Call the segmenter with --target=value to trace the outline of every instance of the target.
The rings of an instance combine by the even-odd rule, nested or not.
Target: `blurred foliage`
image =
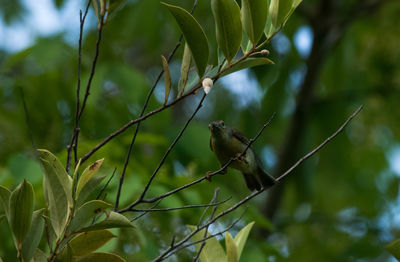
[[[398,102],[400,98],[400,30],[400,2],[390,1],[367,17],[360,17],[350,26],[337,46],[328,54],[319,75],[308,124],[298,157],[306,153],[332,133],[358,105],[364,104],[364,110],[339,137],[291,174],[273,226],[260,212],[266,198],[261,196],[251,202],[242,222],[232,229],[233,235],[251,221],[257,222],[242,253],[242,261],[267,261],[268,255],[276,258],[268,261],[391,261],[383,247],[394,238],[400,237],[398,190],[399,175],[391,167],[390,160],[399,149],[400,133]],[[38,147],[56,152],[62,163],[66,162],[66,147],[72,133],[77,77],[77,45],[66,42],[61,34],[37,38],[31,47],[16,53],[0,52],[0,184],[13,188],[26,178],[35,186],[36,210],[44,204],[40,183],[43,172],[34,157],[30,135]],[[149,192],[150,196],[165,192],[202,176],[208,171],[218,168],[217,160],[209,149],[208,122],[221,119],[252,137],[274,111],[278,115],[253,147],[262,154],[267,170],[272,170],[284,141],[301,81],[307,69],[304,62],[307,56],[298,51],[294,40],[300,29],[310,29],[302,12],[296,11],[283,30],[268,47],[275,64],[244,71],[246,81],[232,80],[246,86],[240,94],[226,81],[218,81],[207,98],[203,107],[163,166]],[[106,136],[139,115],[145,97],[161,68],[160,54],[166,56],[175,45],[180,33],[171,14],[155,0],[128,1],[104,28],[99,62],[87,106],[81,120],[79,155],[83,155]],[[122,191],[121,207],[135,199],[194,107],[198,97],[191,97],[172,108],[150,118],[142,123]],[[148,261],[168,246],[174,233],[178,238],[187,233],[186,224],[196,224],[203,210],[189,210],[153,213],[138,221],[135,229],[115,231],[119,236],[101,249],[105,251],[116,251],[129,261]],[[216,187],[221,187],[220,198],[233,197],[220,211],[248,194],[243,178],[231,169],[226,175],[214,177],[212,183],[205,182],[163,200],[158,207],[171,207],[209,202]],[[110,175],[115,167],[120,175],[133,130],[119,136],[95,154],[91,159],[105,158],[100,174]],[[92,14],[90,26],[85,27],[82,62],[83,87],[88,78],[97,40],[96,19]],[[194,14],[206,32],[210,43],[210,57],[216,57],[215,29],[208,1],[199,1]],[[5,23],[21,18],[23,7],[20,1],[1,1],[0,12]],[[15,257],[12,238],[4,238],[0,245],[0,256],[5,261],[13,261]],[[183,49],[182,45],[170,65],[172,83],[177,84]],[[149,104],[149,111],[163,104],[164,86],[160,85]],[[107,202],[114,202],[118,179],[114,178],[107,190]],[[231,222],[240,214],[240,210],[217,223],[216,229]],[[179,253],[179,261],[188,261],[196,251],[189,249]],[[31,126],[27,125],[21,98],[21,87],[24,93]],[[7,224],[0,220],[0,236],[11,236]],[[167,1],[190,10],[193,1]],[[354,2],[342,0],[341,16],[347,12],[346,6]],[[274,230],[268,237],[262,237],[261,228]],[[319,1],[305,1],[315,6]],[[62,1],[54,1],[62,8]]]

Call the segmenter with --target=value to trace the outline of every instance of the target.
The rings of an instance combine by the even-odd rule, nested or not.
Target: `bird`
[[[230,127],[221,120],[209,123],[209,128],[211,133],[210,140],[210,147],[218,159],[222,167],[232,159],[236,159],[231,163],[230,167],[241,171],[247,186],[250,191],[256,190],[258,191],[264,188],[268,188],[272,186],[276,183],[276,180],[264,170],[260,159],[251,147],[247,149],[246,153],[241,156],[242,152],[246,149],[250,142],[246,136],[238,130]],[[210,180],[210,177],[205,177]],[[225,173],[226,169],[222,172]]]

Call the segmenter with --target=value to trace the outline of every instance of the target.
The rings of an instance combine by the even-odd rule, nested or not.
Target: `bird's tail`
[[[276,182],[276,180],[269,174],[263,169],[260,167],[258,167],[258,180],[260,181],[262,186],[266,189],[273,186]]]
[[[258,167],[257,172],[256,174],[252,174],[242,173],[246,182],[247,187],[252,191],[255,189],[259,191],[260,190],[264,187],[266,189],[272,186],[276,183],[276,180],[264,170],[260,167]]]

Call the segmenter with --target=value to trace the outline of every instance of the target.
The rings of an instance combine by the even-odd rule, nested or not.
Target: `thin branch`
[[[130,220],[132,222],[139,219],[140,218],[150,212],[151,211],[144,211],[143,213],[135,217]],[[162,200],[160,200],[155,204],[150,208],[154,208],[157,207]]]
[[[204,93],[197,107],[190,117],[186,122],[184,126],[175,139],[169,147],[165,153],[159,164],[151,176],[144,189],[141,194],[137,200],[127,207],[121,210],[120,211],[120,212],[124,212],[131,209],[138,204],[144,202],[141,200],[143,200],[152,182],[159,170],[161,168],[169,154],[182,136],[188,126],[194,117],[200,109],[206,96],[206,94]]]
[[[125,211],[124,212],[132,211],[133,212],[145,212],[170,211],[178,210],[195,208],[210,207],[215,207],[224,203],[230,200],[233,197],[230,197],[226,199],[225,200],[209,204],[202,204],[188,205],[179,207],[169,208],[159,208],[141,209],[133,209]]]
[[[117,168],[114,168],[113,172],[111,176],[106,183],[102,188],[96,198],[97,201],[99,199],[101,195],[108,186],[111,181],[113,178],[116,172]],[[105,199],[105,195],[106,195],[105,193],[104,197]]]
[[[292,166],[285,172],[276,179],[279,182],[289,174],[299,165],[304,161],[313,155],[329,142],[338,135],[357,114],[362,110],[363,106],[361,105],[343,124],[340,128],[324,141],[318,146],[311,151],[300,159]]]
[[[199,258],[202,251],[206,243],[204,240],[201,245],[196,255],[193,259],[193,262],[196,262]],[[217,188],[214,193],[213,200],[212,198],[211,203],[216,202],[218,197],[219,189],[220,188]],[[218,206],[216,204],[213,208],[212,213],[211,211],[210,219],[213,219]],[[203,238],[206,238],[208,233],[208,230],[209,226],[207,226],[204,233]],[[202,217],[201,216],[198,223],[198,227],[200,225],[202,221]],[[209,209],[207,208],[203,214]]]
[[[75,141],[75,137],[78,137],[79,127],[78,123],[80,104],[80,98],[81,76],[81,70],[82,50],[82,46],[83,30],[84,24],[90,5],[91,1],[89,0],[88,1],[83,17],[82,16],[82,10],[80,10],[80,30],[78,44],[78,75],[77,84],[76,99],[75,120],[73,132],[73,135],[67,150],[67,159],[66,170],[69,174],[69,170],[71,161],[71,152],[74,147],[75,163],[77,160],[77,148],[78,147],[74,146]]]
[[[33,133],[32,124],[31,126],[31,121],[25,98],[24,91],[22,86],[19,86],[20,94],[23,105],[25,116],[26,123],[29,135],[34,151],[35,156],[38,156],[37,146],[34,140]]]

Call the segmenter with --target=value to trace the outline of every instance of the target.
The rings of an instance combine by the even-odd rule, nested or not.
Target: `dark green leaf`
[[[76,195],[78,198],[80,193],[84,187],[97,172],[101,166],[104,160],[104,158],[94,162],[94,163],[90,165],[85,169],[80,177],[77,186]]]
[[[192,55],[191,54],[188,44],[186,42],[184,49],[184,50],[181,67],[181,74],[180,85],[181,89],[179,93],[179,96],[182,96],[184,92],[185,87],[187,82],[190,68],[191,60]]]
[[[112,253],[96,252],[83,257],[81,257],[77,259],[77,262],[125,262],[125,260],[119,256],[115,254]]]
[[[33,186],[25,180],[18,185],[18,187],[11,193],[10,200],[10,224],[16,241],[18,245],[18,250],[20,250],[22,243],[26,236],[29,231],[31,225],[34,201],[34,195]]]
[[[22,245],[22,249],[21,253],[24,260],[25,261],[30,261],[31,259],[34,255],[39,244],[41,239],[44,227],[44,218],[42,217],[44,209],[40,209],[33,212],[31,225],[30,230],[27,235]]]
[[[246,33],[250,40],[253,44],[255,46],[263,33],[267,18],[269,4],[268,0],[242,0],[241,16],[243,25],[244,32]]]
[[[0,201],[7,217],[8,220],[9,218],[9,201],[11,193],[7,188],[0,185]]]
[[[233,59],[238,51],[241,43],[242,35],[242,26],[240,18],[240,9],[236,1],[232,0],[211,0],[211,5],[214,18],[216,25],[216,36],[218,44],[225,56],[229,63]]]
[[[94,231],[86,232],[79,234],[71,240],[69,244],[72,250],[73,257],[83,256],[93,252],[105,244],[110,240],[116,236],[108,230],[98,230]]]
[[[108,212],[107,210],[106,213],[106,218],[102,221],[93,225],[87,227],[80,230],[78,231],[81,232],[87,232],[95,230],[105,229],[116,228],[133,227],[133,224],[124,216],[120,214],[113,211]]]
[[[169,96],[171,89],[171,77],[169,68],[168,63],[165,57],[163,55],[161,56],[163,69],[164,74],[165,92],[164,106],[165,105],[166,105],[168,101]]]
[[[273,64],[275,63],[271,60],[267,58],[249,58],[245,60],[240,62],[224,72],[222,75],[223,76],[230,74],[243,69],[252,67],[257,66],[264,65]]]
[[[209,52],[208,40],[203,30],[200,25],[192,15],[181,7],[170,5],[165,3],[161,3],[166,6],[174,17],[178,24],[181,30],[190,49],[192,55],[200,78],[202,77],[205,71],[208,62]]]
[[[65,226],[72,203],[72,179],[68,175],[57,158],[53,154],[46,150],[38,150],[41,156],[40,159],[45,171],[45,179],[44,185],[49,204],[50,217],[52,225],[57,236],[60,236]]]
[[[107,209],[112,207],[112,205],[101,200],[93,200],[84,204],[80,207],[71,221],[71,223],[68,229],[68,232],[75,231],[86,226],[88,222],[92,220],[96,215],[99,215]]]

